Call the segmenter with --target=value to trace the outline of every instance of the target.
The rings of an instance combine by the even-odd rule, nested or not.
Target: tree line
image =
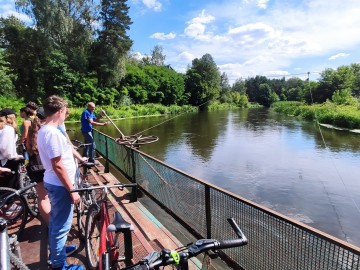
[[[205,54],[200,58],[195,58],[189,66],[185,74],[179,73],[172,69],[170,65],[165,65],[165,57],[161,46],[155,46],[150,55],[137,60],[130,52],[133,43],[127,33],[132,23],[128,14],[129,10],[126,0],[103,0],[99,2],[88,0],[61,0],[57,1],[39,0],[15,0],[17,11],[24,13],[33,21],[30,25],[13,16],[0,19],[0,80],[1,84],[0,95],[40,102],[45,97],[55,94],[65,97],[74,106],[84,106],[90,99],[100,105],[108,105],[116,107],[121,105],[155,103],[166,105],[190,105],[205,108],[212,102],[230,103],[240,107],[246,107],[250,101],[268,107],[274,102],[282,100],[293,101],[302,101],[308,103],[320,103],[330,100],[340,104],[353,104],[360,95],[360,64],[339,67],[337,70],[327,69],[321,73],[318,81],[309,81],[298,78],[286,78],[273,79],[262,76],[250,78],[239,78],[231,86],[226,73],[220,72],[211,54]]]

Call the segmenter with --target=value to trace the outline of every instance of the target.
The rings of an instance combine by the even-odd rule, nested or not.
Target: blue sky
[[[221,71],[227,73],[231,84],[237,79],[256,75],[273,76],[305,73],[310,72],[310,79],[316,79],[325,68],[336,68],[342,65],[347,65],[360,62],[360,0],[218,0],[129,0],[130,16],[133,22],[129,34],[134,43],[132,53],[139,56],[150,54],[155,45],[162,46],[166,64],[170,64],[175,70],[185,73],[188,66],[194,58],[198,58],[207,53],[211,54]],[[5,16],[9,14],[16,14],[14,8],[14,0],[0,0],[0,15]],[[25,20],[25,15],[19,15]],[[303,75],[298,77],[307,77]]]

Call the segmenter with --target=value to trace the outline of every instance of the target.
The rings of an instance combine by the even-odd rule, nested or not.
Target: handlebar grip
[[[249,241],[245,238],[241,239],[236,239],[220,241],[219,244],[220,242],[219,248],[222,249],[222,248],[225,249],[234,247],[238,247],[246,245],[248,242]]]

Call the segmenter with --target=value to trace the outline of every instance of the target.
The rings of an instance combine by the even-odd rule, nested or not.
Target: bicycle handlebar
[[[123,270],[150,270],[157,269],[161,266],[165,266],[169,265],[185,263],[186,264],[189,259],[196,256],[201,253],[209,251],[215,251],[221,249],[225,249],[234,247],[238,247],[246,245],[248,241],[233,218],[229,218],[228,221],[232,227],[239,238],[220,241],[213,239],[202,239],[197,241],[193,244],[189,244],[180,251],[172,251],[165,249],[158,251],[151,252],[148,256],[134,265],[126,268]]]

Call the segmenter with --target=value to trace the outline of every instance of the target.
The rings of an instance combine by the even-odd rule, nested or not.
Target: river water
[[[360,236],[359,232],[360,218],[360,134],[319,127],[315,122],[299,121],[294,118],[278,114],[267,109],[245,109],[241,110],[193,113],[188,113],[177,116],[150,117],[114,121],[125,135],[139,133],[159,136],[158,142],[141,147],[141,150],[185,172],[295,219],[355,245],[360,246]],[[119,133],[112,125],[99,129],[111,136],[118,137]],[[80,124],[67,124],[67,128],[75,128]]]

